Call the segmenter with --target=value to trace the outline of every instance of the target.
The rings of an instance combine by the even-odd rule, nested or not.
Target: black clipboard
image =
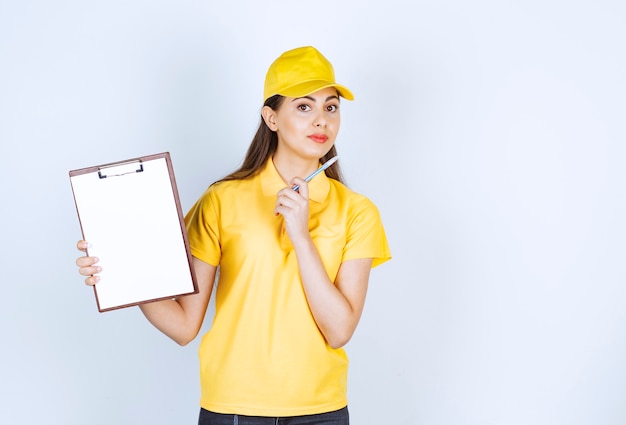
[[[169,152],[147,156],[69,171],[69,175],[83,238],[90,243],[88,255],[98,257],[102,268],[101,279],[94,287],[98,310],[102,312],[199,292],[192,264],[192,259],[171,160]]]

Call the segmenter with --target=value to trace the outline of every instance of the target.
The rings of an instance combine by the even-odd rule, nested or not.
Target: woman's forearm
[[[162,332],[180,345],[185,345],[194,339],[199,331],[190,320],[182,306],[180,305],[178,300],[171,299],[153,302],[140,305],[140,309],[149,322]]]
[[[309,307],[320,330],[331,347],[338,348],[346,344],[352,336],[359,321],[363,307],[371,263],[371,259],[365,259],[362,264],[356,263],[350,264],[344,263],[340,268],[336,283],[330,280],[324,267],[316,247],[310,237],[294,243],[303,286]],[[353,273],[346,273],[346,268],[353,269]]]
[[[199,290],[197,294],[183,296],[176,299],[159,301],[140,305],[141,310],[147,319],[158,329],[180,345],[186,345],[196,337],[201,327],[212,290],[216,272],[216,267],[203,262],[193,257],[193,264]]]

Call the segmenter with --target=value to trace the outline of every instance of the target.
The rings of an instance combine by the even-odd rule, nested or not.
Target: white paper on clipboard
[[[70,171],[70,179],[83,237],[91,245],[87,255],[98,257],[102,268],[101,279],[94,287],[98,308],[100,312],[198,292],[196,280],[193,271],[190,251],[170,156],[168,152],[139,158]]]

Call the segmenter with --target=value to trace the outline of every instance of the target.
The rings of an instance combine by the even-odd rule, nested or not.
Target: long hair
[[[219,180],[215,183],[232,180],[243,180],[254,176],[262,170],[266,163],[273,155],[277,149],[278,139],[276,132],[269,129],[262,117],[261,117],[259,126],[248,149],[242,164],[238,169]],[[345,183],[339,164],[336,162],[324,171],[327,176],[340,182]],[[270,97],[264,102],[264,106],[267,106],[276,111],[280,108],[285,98],[280,95],[275,95]],[[328,153],[321,158],[321,162],[325,162],[338,154],[334,145]]]

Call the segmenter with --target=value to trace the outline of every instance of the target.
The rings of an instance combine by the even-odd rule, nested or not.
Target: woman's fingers
[[[85,284],[90,285],[88,286],[93,286],[97,283],[99,282],[100,278],[99,276],[90,276],[85,279]]]
[[[298,191],[299,195],[308,200],[309,196],[308,188],[308,184],[305,180],[298,177],[296,177],[291,180],[292,188],[294,184],[299,186],[299,187]]]
[[[87,265],[81,266],[80,267],[78,259],[77,261],[77,265],[79,265],[79,269],[79,273],[84,276],[90,276],[101,272],[102,270],[100,266],[92,265]],[[91,257],[83,257],[86,258],[93,258]]]
[[[87,252],[88,246],[89,248],[89,243],[83,240],[81,240],[77,242],[77,249],[83,252]]]
[[[90,267],[95,265],[99,260],[97,257],[84,256],[76,259],[76,265],[81,268]]]
[[[297,198],[301,195],[289,188],[284,188],[277,193],[277,197],[274,211],[275,215],[282,214],[290,209],[294,208],[297,202]]]
[[[295,191],[290,187],[282,189],[277,193],[277,199],[274,211],[275,215],[282,215],[284,218],[284,223],[287,233],[292,240],[308,235],[309,202],[308,197],[308,185],[303,179],[295,178],[289,183],[300,185],[299,191]]]
[[[79,268],[79,274],[83,276],[87,276],[85,283],[90,286],[95,285],[101,278],[95,274],[102,272],[101,267],[95,264],[100,260],[96,257],[90,256],[83,256],[76,259],[76,264]],[[86,253],[89,245],[86,241],[82,240],[77,242],[77,248],[81,251]]]
[[[79,273],[84,276],[90,276],[102,272],[101,267],[97,266],[88,266],[86,267],[80,267],[79,269]]]
[[[91,286],[99,282],[100,278],[97,274],[101,272],[101,267],[97,266],[81,266],[79,269],[79,275],[86,276],[85,283]],[[88,259],[93,257],[82,257]],[[77,265],[79,262],[77,259]]]

